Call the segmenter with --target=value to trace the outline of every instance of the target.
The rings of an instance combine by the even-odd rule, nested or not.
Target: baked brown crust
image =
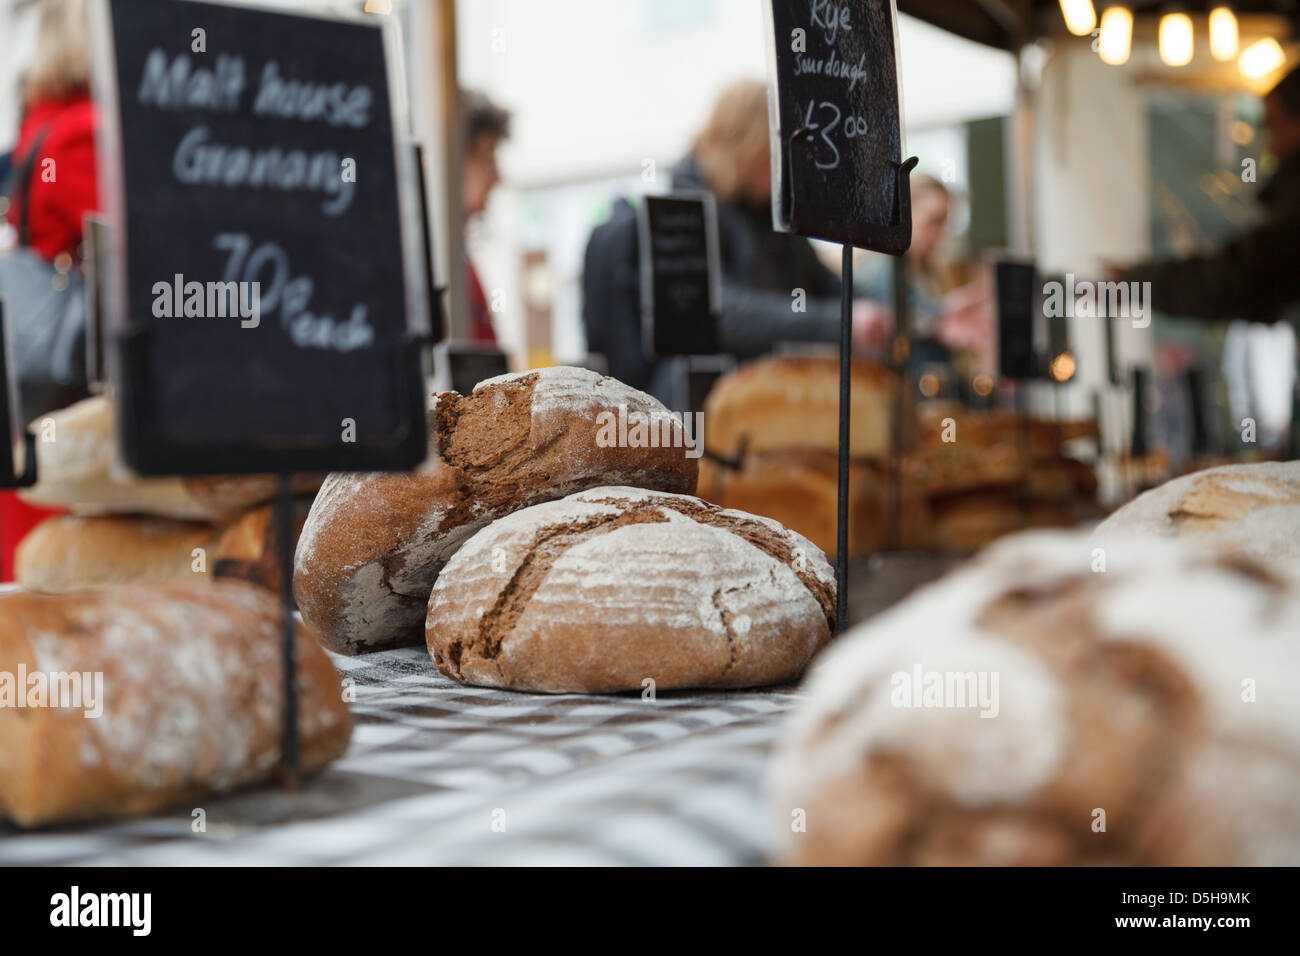
[[[137,585],[51,597],[19,592],[0,596],[0,673],[102,673],[102,716],[88,718],[82,709],[0,707],[0,814],[24,827],[61,821],[147,813],[215,791],[227,790],[273,777],[280,757],[281,691],[279,602],[265,591],[241,582],[215,582],[202,585]],[[352,729],[336,670],[307,628],[297,629],[300,753],[303,772],[317,771],[346,750]]]
[[[212,525],[158,517],[136,516],[107,516],[87,517],[67,515],[48,518],[26,536],[17,549],[15,560],[16,579],[25,588],[34,592],[59,593],[85,588],[127,583],[201,581],[210,577],[220,531]],[[204,551],[202,559],[196,563],[195,549]]]
[[[279,530],[274,505],[266,504],[252,509],[226,527],[222,533],[213,570],[214,577],[244,580],[259,585],[276,594],[281,594]],[[293,526],[290,548],[294,550],[313,501],[309,498],[295,498],[293,505]]]
[[[586,488],[623,483],[674,492],[694,492],[698,465],[688,454],[689,438],[658,401],[611,379],[578,369],[550,368],[481,382],[470,396],[442,393],[431,412],[433,456],[419,471],[410,474],[332,475],[323,484],[304,527],[296,555],[294,592],[304,617],[332,650],[353,653],[421,643],[428,595],[441,567],[470,535],[497,517]],[[667,428],[677,447],[622,447],[601,444],[602,414],[616,414],[620,405]]]
[[[838,527],[838,461],[834,453],[813,451],[773,451],[747,455],[740,471],[705,458],[701,461],[699,490],[702,498],[720,506],[767,517],[808,538],[832,559],[836,555]],[[858,460],[850,463],[849,556],[858,557],[883,551],[888,542],[889,476],[883,469]],[[906,550],[925,547],[929,540],[929,507],[917,484],[908,480],[905,472],[901,486],[900,547]]]
[[[219,476],[185,477],[182,481],[184,489],[197,505],[224,520],[235,520],[249,509],[273,500],[277,493],[277,478],[273,475],[231,475]],[[325,478],[321,475],[293,475],[290,480],[291,490],[295,496],[313,496]]]
[[[821,551],[806,539],[768,520],[712,506],[696,498],[621,487],[597,488],[511,514],[478,533],[446,566],[431,592],[426,627],[427,646],[441,673],[466,683],[548,693],[641,690],[648,679],[658,688],[752,686],[794,680],[835,631],[835,578]]]
[[[803,449],[837,452],[839,445],[839,361],[831,356],[774,356],[751,361],[718,381],[705,404],[705,446],[710,454],[735,460],[743,446],[751,452]],[[855,458],[885,459],[889,454],[893,407],[896,399],[895,377],[883,365],[863,359],[853,359],[851,375],[851,455]]]

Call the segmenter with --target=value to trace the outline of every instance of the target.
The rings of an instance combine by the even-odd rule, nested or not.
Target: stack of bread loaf
[[[294,589],[303,616],[330,649],[353,654],[424,642],[440,672],[463,682],[543,692],[600,692],[678,687],[745,686],[794,680],[834,631],[834,588],[832,571],[815,544],[769,520],[719,508],[694,497],[698,471],[691,439],[680,420],[650,396],[588,371],[560,366],[486,380],[465,396],[449,391],[436,397],[430,414],[432,455],[422,468],[409,474],[338,474],[327,477],[308,516],[297,548]]]
[[[275,523],[270,519],[276,481],[268,475],[189,478],[135,476],[118,468],[114,405],[106,396],[96,396],[32,423],[37,438],[38,484],[21,494],[29,503],[70,512],[42,523],[21,543],[16,556],[16,578],[30,591],[57,593],[110,584],[198,580],[224,576],[251,580],[278,593],[280,587]],[[299,529],[321,479],[302,475],[293,480]]]
[[[1065,455],[1066,442],[1096,434],[1095,424],[1024,419],[1010,412],[975,413],[933,405],[903,409],[898,494],[900,548],[969,552],[1008,532],[1029,527],[1068,526],[1097,516],[1095,476],[1086,464]],[[837,534],[839,381],[838,361],[831,357],[764,357],[719,380],[705,405],[705,457],[701,466],[700,493],[706,500],[772,517],[805,535],[833,555]],[[895,376],[881,366],[858,358],[852,368],[849,548],[851,556],[867,555],[886,548],[891,502],[890,461],[897,389]]]

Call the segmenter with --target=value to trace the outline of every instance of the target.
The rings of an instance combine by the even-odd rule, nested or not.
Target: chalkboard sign
[[[1036,343],[1036,316],[1039,300],[1034,263],[1010,259],[1000,259],[995,264],[995,289],[998,324],[999,373],[1005,379],[1024,380],[1040,377],[1040,364]]]
[[[417,192],[410,152],[398,144],[394,36],[387,18],[338,19],[193,0],[95,0],[95,93],[101,112],[101,180],[113,251],[107,290],[108,327],[118,354],[113,366],[119,400],[124,457],[141,474],[175,474],[400,469],[416,466],[427,454],[421,340],[427,336],[427,307]]]
[[[639,242],[642,291],[644,349],[649,356],[704,355],[718,352],[718,317],[720,310],[720,287],[716,212],[711,195],[677,193],[666,196],[644,196],[639,211]]]
[[[469,395],[479,382],[509,373],[508,357],[505,352],[491,346],[457,343],[448,345],[445,349],[445,360],[447,364],[447,375],[441,379],[450,383],[451,389],[462,395]]]
[[[768,8],[770,69],[774,82],[769,85],[769,113],[772,132],[773,218],[776,229],[897,255],[906,251],[911,241],[909,174],[917,160],[904,161],[897,51],[896,11],[892,0],[772,0]]]
[[[25,487],[35,483],[34,439],[26,434],[24,417],[21,407],[17,372],[14,366],[14,350],[11,331],[5,312],[5,301],[0,297],[0,488]]]

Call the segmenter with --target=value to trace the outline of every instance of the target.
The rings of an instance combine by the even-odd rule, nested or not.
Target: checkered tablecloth
[[[461,686],[439,675],[422,647],[351,658],[335,657],[339,669],[356,682],[355,733],[349,752],[295,795],[266,787],[203,801],[207,830],[194,833],[190,806],[147,819],[28,832],[0,826],[0,864],[183,865],[404,864],[645,864],[716,865],[763,863],[769,823],[763,797],[766,757],[798,695],[791,690],[659,693],[653,702],[639,695],[529,695]]]

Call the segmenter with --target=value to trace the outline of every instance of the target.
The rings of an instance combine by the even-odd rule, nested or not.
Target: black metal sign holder
[[[855,223],[851,242],[842,237],[817,236],[816,224],[801,220],[796,189],[789,194],[790,224],[794,233],[841,242],[842,282],[839,352],[840,372],[836,579],[837,595],[837,633],[842,633],[847,627],[847,596],[851,441],[851,409],[853,298],[853,252],[856,247],[896,256],[895,277],[902,273],[902,258],[911,244],[910,174],[920,161],[915,157],[894,164],[895,188],[889,224]],[[901,535],[901,448],[904,410],[908,386],[906,356],[898,369],[890,461],[889,546],[896,551]],[[803,154],[815,147],[816,129],[801,127],[792,133],[786,155],[794,182],[815,167],[815,160]],[[902,310],[895,316],[898,326],[891,350],[891,364],[897,365],[898,342],[906,351],[907,299],[905,284],[898,292],[896,281],[895,305]]]

